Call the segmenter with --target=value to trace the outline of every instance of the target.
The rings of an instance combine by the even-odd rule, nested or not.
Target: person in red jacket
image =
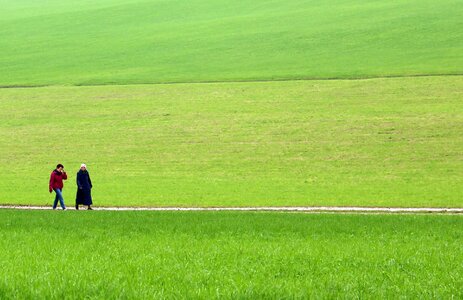
[[[63,184],[63,180],[67,180],[67,175],[62,164],[58,164],[55,170],[51,173],[49,185],[49,191],[50,193],[54,190],[56,194],[53,206],[53,209],[56,209],[58,201],[59,200],[61,206],[64,211],[66,208],[62,194]]]

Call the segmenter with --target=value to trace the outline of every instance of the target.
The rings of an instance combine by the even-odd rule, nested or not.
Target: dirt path
[[[392,208],[384,207],[325,207],[322,206],[318,207],[95,207],[94,210],[99,211],[276,211],[299,212],[325,212],[364,213],[445,213],[463,213],[463,208],[400,208],[396,207]],[[0,209],[42,210],[50,210],[53,208],[49,206],[31,206],[9,205],[0,205]],[[69,207],[69,210],[75,210],[75,207]],[[85,210],[85,208],[81,208],[81,210]]]

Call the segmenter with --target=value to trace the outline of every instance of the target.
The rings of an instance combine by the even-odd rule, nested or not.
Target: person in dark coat
[[[59,201],[62,208],[64,211],[66,208],[62,194],[63,184],[63,180],[67,180],[67,175],[62,164],[58,164],[55,170],[51,173],[50,177],[49,186],[49,192],[55,191],[56,195],[55,198],[53,205],[53,209],[56,209],[58,201]]]
[[[92,198],[91,194],[92,184],[89,173],[88,172],[85,164],[82,164],[80,169],[77,174],[76,179],[77,186],[76,203],[76,210],[80,209],[79,208],[79,205],[86,205],[88,206],[88,210],[92,210],[91,205],[93,204],[92,202]]]

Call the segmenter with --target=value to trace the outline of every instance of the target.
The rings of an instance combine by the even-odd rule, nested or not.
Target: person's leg
[[[92,205],[91,190],[85,190],[84,193],[85,204],[87,205],[88,209],[89,210],[93,210],[91,206]]]
[[[91,190],[89,190],[88,195],[88,208],[89,210],[93,210],[91,207],[91,206],[93,203],[92,199]]]
[[[66,209],[64,202],[63,196],[62,195],[62,191],[60,189],[56,189],[56,193],[58,198],[60,202],[60,206],[61,206],[63,210]]]
[[[81,190],[79,189],[77,189],[76,195],[75,206],[76,210],[79,210],[79,205],[81,197]]]
[[[58,194],[55,189],[55,193],[56,193],[53,205],[53,209],[56,209],[59,197],[58,198]]]

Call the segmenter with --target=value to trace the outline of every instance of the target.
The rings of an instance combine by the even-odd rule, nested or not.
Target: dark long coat
[[[92,184],[89,173],[85,170],[86,171],[79,170],[76,177],[77,189],[76,200],[76,204],[90,205],[94,204],[92,202],[92,198],[91,194]]]

